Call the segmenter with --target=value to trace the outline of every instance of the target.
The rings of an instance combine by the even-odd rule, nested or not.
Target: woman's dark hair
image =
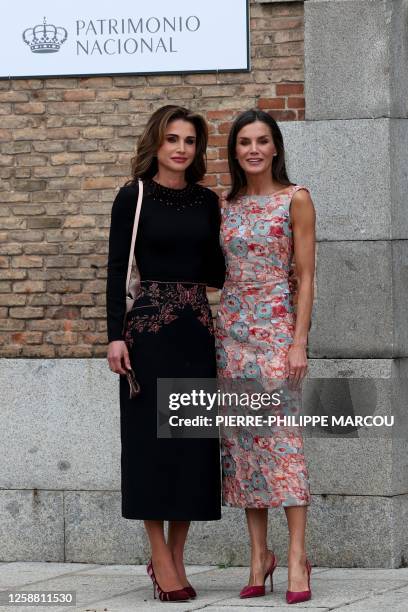
[[[176,120],[181,120],[189,122],[195,127],[196,135],[196,152],[195,157],[191,165],[187,168],[185,176],[187,183],[195,183],[202,180],[206,172],[206,151],[208,139],[208,128],[205,119],[200,115],[192,112],[184,107],[173,105],[166,105],[156,110],[150,118],[143,133],[140,138],[137,149],[137,154],[131,159],[132,175],[132,182],[136,182],[139,178],[144,179],[152,178],[157,173],[158,169],[157,151],[163,142],[166,129],[169,123]]]
[[[276,121],[267,113],[258,109],[252,109],[242,113],[235,119],[230,132],[228,142],[228,161],[232,184],[230,192],[227,196],[227,200],[233,200],[247,184],[246,176],[244,171],[236,158],[236,148],[238,133],[247,125],[259,121],[265,123],[270,129],[273,141],[275,145],[277,154],[273,159],[272,170],[272,177],[278,182],[284,185],[292,185],[288,177],[285,162],[285,154],[282,133]]]

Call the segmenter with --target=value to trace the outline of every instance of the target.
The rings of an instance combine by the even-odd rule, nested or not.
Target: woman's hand
[[[307,370],[307,362],[306,347],[302,345],[297,345],[295,344],[290,346],[287,357],[288,361],[289,377],[289,383],[295,387],[299,386],[306,374]]]
[[[126,345],[123,340],[117,340],[109,343],[107,357],[110,369],[115,373],[122,375],[126,375],[127,371],[131,369],[131,365],[128,350]]]

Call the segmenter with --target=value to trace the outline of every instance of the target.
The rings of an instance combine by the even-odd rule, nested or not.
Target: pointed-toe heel
[[[240,593],[240,599],[249,598],[264,596],[266,592],[265,583],[269,575],[270,578],[271,592],[273,591],[273,573],[277,565],[277,558],[273,552],[273,558],[271,564],[264,577],[264,585],[254,585],[252,586],[248,585],[243,588]]]
[[[195,590],[190,583],[188,586],[182,588],[190,595],[188,596],[192,599],[195,599],[197,596],[197,594]]]
[[[312,595],[310,587],[310,577],[312,568],[310,562],[306,559],[306,567],[308,575],[308,590],[298,592],[296,591],[291,591],[287,590],[286,595],[286,602],[289,604],[299,603],[307,601],[311,599]]]
[[[146,568],[147,572],[151,579],[153,583],[153,589],[154,599],[156,599],[156,592],[160,600],[164,602],[179,601],[186,601],[190,599],[190,595],[188,593],[185,589],[181,589],[169,591],[164,591],[160,586],[157,581],[154,571],[153,566],[152,560],[151,558]]]

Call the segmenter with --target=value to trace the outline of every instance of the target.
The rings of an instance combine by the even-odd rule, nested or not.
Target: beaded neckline
[[[204,190],[198,188],[198,187],[195,183],[189,184],[185,187],[180,189],[175,189],[163,186],[152,179],[149,179],[148,183],[149,187],[149,191],[153,198],[168,206],[171,206],[180,211],[184,210],[197,204],[202,204],[204,197]]]

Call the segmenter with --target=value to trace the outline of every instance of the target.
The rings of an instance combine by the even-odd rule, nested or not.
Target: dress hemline
[[[188,516],[190,517],[183,516],[179,516],[159,515],[136,515],[132,514],[131,516],[126,514],[122,513],[122,517],[128,520],[143,520],[166,521],[200,521],[200,522],[221,520],[222,518],[221,513],[215,517],[214,516],[208,517],[198,516]]]

